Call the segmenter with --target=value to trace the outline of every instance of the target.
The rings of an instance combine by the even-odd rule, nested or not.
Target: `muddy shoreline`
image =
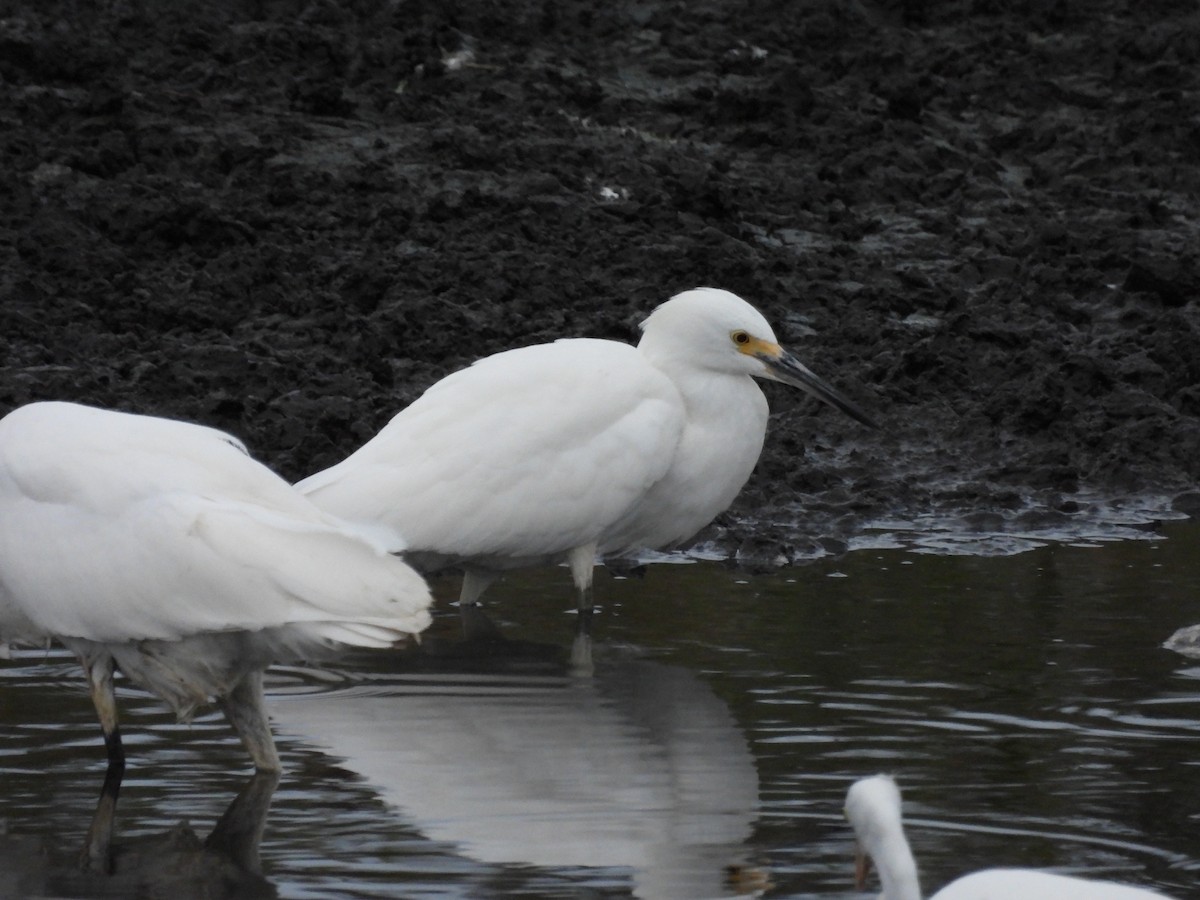
[[[773,423],[759,469],[736,505],[704,538],[750,559],[797,559],[844,541],[879,517],[959,516],[965,528],[1018,528],[1094,520],[1130,504],[1200,514],[1200,311],[1196,299],[1200,200],[1200,21],[1185,3],[1024,4],[1003,2],[595,4],[570,2],[499,6],[478,2],[128,3],[0,3],[0,413],[35,399],[65,399],[204,422],[239,434],[257,456],[293,480],[342,458],[434,380],[487,352],[570,335],[634,340],[638,319],[673,292],[704,283],[734,290],[761,308],[797,355],[873,413],[883,427],[873,432],[793,392],[768,385]]]

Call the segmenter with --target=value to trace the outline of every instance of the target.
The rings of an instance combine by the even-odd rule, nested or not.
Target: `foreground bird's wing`
[[[100,641],[175,639],[192,634],[312,623],[313,634],[351,643],[382,644],[427,625],[428,589],[413,570],[315,507],[221,432],[179,422],[118,414],[61,404],[38,404],[51,409],[0,423],[0,606],[25,618],[14,630],[28,640],[30,623],[41,636],[79,637]]]
[[[683,426],[683,404],[673,384],[630,346],[610,341],[575,339],[505,352],[485,359],[441,381],[396,417],[373,439],[341,463],[298,484],[320,507],[344,518],[387,526],[416,550],[461,557],[537,557],[560,553],[595,540],[609,524],[621,518],[669,468]]]

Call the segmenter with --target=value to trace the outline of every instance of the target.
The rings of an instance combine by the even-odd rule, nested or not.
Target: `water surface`
[[[263,883],[238,883],[240,895],[298,897],[716,897],[763,891],[769,897],[836,897],[852,894],[852,840],[840,808],[850,781],[883,770],[896,776],[905,792],[909,833],[928,894],[961,872],[996,864],[1044,867],[1149,885],[1182,898],[1200,894],[1200,665],[1159,647],[1177,627],[1200,622],[1200,527],[1185,523],[1127,540],[1076,546],[1054,542],[1005,556],[941,555],[922,547],[873,547],[761,575],[710,562],[648,566],[641,577],[598,577],[593,676],[581,678],[566,665],[575,620],[568,574],[554,569],[511,576],[489,592],[487,610],[503,640],[464,640],[457,612],[446,604],[418,654],[360,654],[330,673],[283,668],[271,673],[271,704],[286,772],[273,797],[260,842]],[[66,875],[84,837],[103,775],[103,748],[81,677],[68,655],[27,653],[0,668],[0,896],[96,896],[97,887]],[[247,758],[218,715],[179,726],[149,697],[128,689],[120,694],[129,766],[119,806],[119,839],[145,862],[182,820],[202,839],[250,777]],[[222,875],[209,859],[189,868],[175,854],[160,881],[176,899]],[[436,587],[448,599],[457,588],[449,579]]]

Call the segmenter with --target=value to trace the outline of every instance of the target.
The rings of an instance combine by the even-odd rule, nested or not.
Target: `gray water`
[[[853,841],[840,809],[850,781],[882,770],[895,775],[905,792],[908,831],[928,894],[962,872],[992,865],[1031,866],[1149,885],[1179,898],[1200,897],[1200,665],[1159,647],[1176,628],[1200,622],[1200,526],[1177,523],[1121,541],[1008,542],[1009,555],[977,556],[953,542],[866,541],[843,557],[758,575],[710,562],[650,565],[641,577],[598,576],[592,677],[573,675],[565,663],[575,623],[568,575],[560,569],[514,574],[489,592],[487,611],[505,640],[464,642],[458,612],[444,603],[419,653],[358,655],[330,673],[283,668],[270,673],[271,705],[286,772],[274,793],[260,843],[263,881],[234,875],[179,834],[205,836],[251,775],[246,756],[217,714],[176,725],[154,700],[130,689],[120,693],[129,763],[118,811],[118,843],[162,896],[407,897],[705,898],[759,892],[768,897],[839,897],[853,894]],[[0,896],[98,896],[107,883],[72,874],[103,777],[103,746],[76,664],[62,652],[26,653],[0,668]],[[174,835],[173,855],[156,870],[164,834]],[[453,598],[456,584],[437,582],[442,598]]]

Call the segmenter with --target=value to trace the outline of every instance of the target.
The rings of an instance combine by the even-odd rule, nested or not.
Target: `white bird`
[[[783,349],[763,316],[742,299],[724,290],[701,288],[682,293],[656,308],[643,323],[638,347],[608,340],[570,339],[502,352],[481,360],[435,384],[346,460],[296,485],[320,507],[340,517],[377,527],[409,547],[405,558],[424,571],[459,565],[465,570],[460,602],[471,605],[504,568],[568,561],[579,595],[580,610],[591,610],[590,590],[596,557],[680,545],[728,507],[748,479],[761,453],[768,416],[767,400],[753,378],[766,378],[799,387],[869,425],[869,417]]]
[[[1192,659],[1200,659],[1200,625],[1193,625],[1180,628],[1169,638],[1164,642],[1163,647]]]
[[[873,862],[879,873],[882,889],[879,900],[921,900],[922,896],[915,861],[903,830],[900,791],[891,776],[880,775],[856,781],[848,791],[844,810],[857,838],[856,878],[858,890],[864,890],[869,861]],[[963,876],[937,892],[930,900],[1163,900],[1165,895],[1152,890],[1109,882],[1067,876],[1035,870],[1014,868],[993,868]]]
[[[69,403],[47,402],[18,407],[0,422],[0,646],[60,642],[80,657],[104,733],[110,763],[124,764],[113,685],[114,667],[138,685],[160,696],[184,720],[211,696],[216,698],[260,770],[279,770],[279,761],[262,701],[262,672],[272,661],[320,657],[342,646],[388,647],[428,626],[430,595],[422,577],[355,528],[318,509],[281,478],[248,456],[242,443],[221,431],[172,420],[106,411]]]

